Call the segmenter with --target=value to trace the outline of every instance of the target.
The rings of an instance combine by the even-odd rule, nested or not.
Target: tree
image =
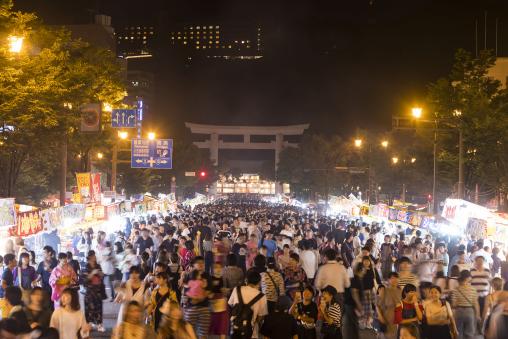
[[[495,57],[491,51],[482,51],[476,59],[470,53],[460,49],[456,54],[455,61],[450,75],[430,85],[428,102],[431,111],[435,113],[442,126],[453,129],[449,133],[441,134],[439,155],[440,165],[443,169],[439,174],[443,181],[456,181],[457,170],[458,148],[457,144],[459,127],[463,132],[465,149],[465,176],[466,191],[471,198],[474,187],[477,183],[486,197],[493,197],[497,191],[506,195],[508,184],[508,170],[507,166],[508,156],[506,128],[508,125],[508,99],[506,90],[501,88],[500,82],[488,76],[488,72],[495,62]]]
[[[62,29],[51,29],[40,24],[34,15],[12,11],[12,1],[1,0],[0,5],[0,37],[6,37],[11,34],[23,36],[25,42],[22,52],[17,55],[10,53],[5,45],[0,45],[0,120],[4,127],[1,132],[0,159],[0,195],[17,197],[23,199],[16,191],[20,182],[30,182],[31,171],[55,173],[55,168],[58,161],[55,157],[55,150],[66,140],[72,149],[79,148],[80,142],[87,148],[89,144],[106,142],[107,133],[101,134],[96,138],[84,137],[79,134],[80,110],[81,105],[92,102],[109,102],[114,104],[123,98],[125,92],[121,79],[121,70],[113,55],[109,52],[92,47],[81,41],[72,39],[69,32]],[[54,190],[56,186],[45,186],[40,188],[42,193]],[[38,164],[29,163],[29,159],[38,159]],[[21,174],[28,177],[20,179]]]

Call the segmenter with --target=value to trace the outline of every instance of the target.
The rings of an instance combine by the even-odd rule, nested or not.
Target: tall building
[[[71,32],[71,36],[76,39],[80,39],[94,46],[110,50],[114,53],[116,52],[116,48],[114,30],[111,24],[111,17],[99,14],[94,16],[94,23],[89,24],[71,25],[64,26]]]
[[[135,102],[138,98],[142,98],[144,103],[144,114],[150,111],[152,107],[154,99],[154,74],[150,72],[139,70],[135,70],[129,66],[127,72],[127,91],[128,95],[126,99],[129,103]]]
[[[215,24],[197,25],[190,24],[182,27],[178,27],[174,29],[169,33],[170,45],[174,48],[179,50],[190,58],[195,57],[215,58],[229,60],[253,60],[262,58],[262,29],[258,26],[241,25]]]
[[[155,43],[155,27],[148,25],[132,25],[130,26],[125,26],[117,29],[116,37],[117,45],[118,55],[125,58],[133,58],[148,57],[152,56]]]

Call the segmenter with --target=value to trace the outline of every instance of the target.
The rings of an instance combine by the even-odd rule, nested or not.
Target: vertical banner
[[[91,190],[91,177],[89,172],[85,172],[87,173],[76,173],[76,178],[77,182],[78,192],[80,196],[80,202],[82,203],[86,203],[90,202],[92,193]]]
[[[91,199],[95,202],[100,202],[101,200],[101,173],[91,173],[91,186],[92,190],[91,195]]]
[[[35,211],[24,212],[18,213],[17,218],[17,224],[16,235],[21,237],[33,235],[43,230],[41,212],[40,210],[33,210]]]
[[[0,199],[0,227],[11,227],[15,225],[16,225],[15,199],[13,198],[7,198],[3,199]]]

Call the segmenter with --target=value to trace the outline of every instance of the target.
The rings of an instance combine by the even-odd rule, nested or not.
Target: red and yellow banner
[[[79,201],[75,201],[75,202],[82,203],[86,203],[90,202],[91,198],[91,177],[89,172],[85,172],[87,173],[76,173],[76,178],[78,190],[79,197]]]
[[[43,230],[43,223],[40,209],[27,212],[22,212],[17,214],[17,220],[16,235],[23,237],[33,235]]]

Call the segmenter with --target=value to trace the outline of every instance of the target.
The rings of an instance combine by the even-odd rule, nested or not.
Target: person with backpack
[[[231,339],[238,339],[258,338],[259,326],[263,317],[268,314],[268,309],[266,296],[259,291],[259,287],[261,279],[260,273],[251,270],[247,272],[247,286],[239,286],[234,289],[228,303],[232,307],[231,316]]]

